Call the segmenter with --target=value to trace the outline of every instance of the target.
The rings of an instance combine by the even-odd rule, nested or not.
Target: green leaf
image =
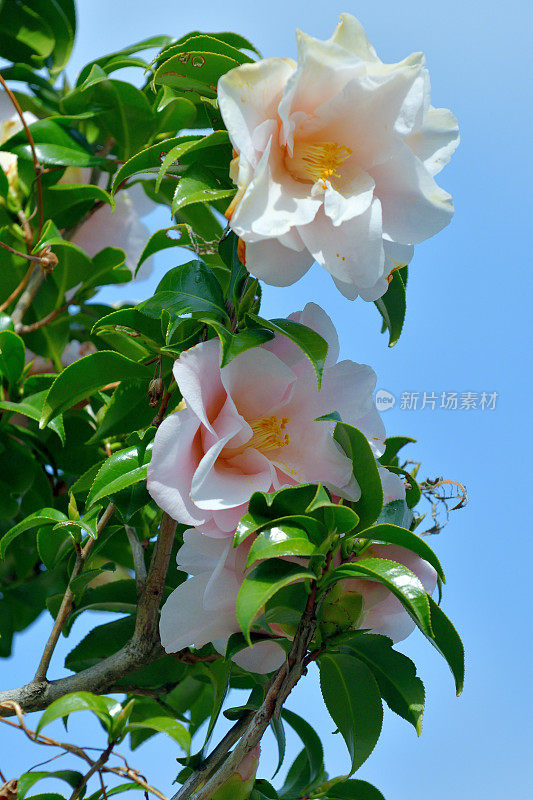
[[[42,772],[33,771],[25,773],[18,778],[17,791],[19,800],[23,800],[34,784],[41,780],[49,778],[57,780],[62,780],[69,784],[72,788],[76,788],[81,782],[84,776],[80,772],[69,770],[61,770],[57,771],[49,772],[40,771]]]
[[[100,500],[137,483],[146,480],[147,466],[151,458],[151,445],[149,445],[141,455],[137,446],[118,451],[110,456],[103,464],[95,478],[86,501],[87,508],[92,506]]]
[[[374,541],[397,545],[405,548],[415,553],[432,565],[444,583],[446,582],[444,572],[439,560],[435,553],[426,543],[423,539],[414,533],[404,528],[388,524],[379,524],[365,531],[365,536]]]
[[[190,748],[190,735],[184,726],[180,723],[168,717],[161,716],[145,719],[141,722],[132,722],[127,725],[126,731],[137,730],[146,728],[167,734],[169,736],[180,745],[180,747],[188,753]]]
[[[20,336],[9,330],[4,330],[0,332],[0,374],[6,381],[10,387],[14,387],[21,377],[25,364],[25,350],[24,343]]]
[[[61,228],[71,227],[83,217],[86,212],[90,210],[96,201],[114,206],[114,199],[103,188],[90,184],[61,184],[47,187],[43,192],[45,215],[52,218],[57,226]]]
[[[233,358],[249,349],[253,348],[272,340],[275,334],[269,330],[258,328],[249,329],[233,334],[223,326],[210,323],[219,336],[222,344],[222,352],[221,367],[226,366]]]
[[[104,438],[128,433],[133,429],[140,429],[149,426],[154,416],[154,409],[148,405],[148,380],[143,382],[130,380],[121,382],[114,391],[108,404],[98,417],[99,424],[97,430],[88,441],[89,444],[100,441]]]
[[[179,224],[174,226],[156,231],[148,240],[145,246],[138,263],[136,271],[138,271],[142,264],[151,256],[155,253],[169,248],[178,247],[194,248],[193,241],[194,232],[188,224]]]
[[[154,77],[154,83],[167,85],[178,89],[197,92],[201,95],[209,97],[216,97],[216,86],[219,78],[228,71],[239,66],[239,61],[222,54],[190,50],[191,51],[173,56],[164,62],[156,71]]]
[[[249,567],[258,561],[274,558],[280,558],[286,556],[300,556],[304,557],[313,555],[316,548],[309,540],[304,530],[298,527],[283,524],[279,526],[274,526],[260,533],[254,541],[248,555],[246,566]]]
[[[0,409],[9,410],[27,417],[39,422],[42,414],[42,410],[45,398],[48,390],[44,390],[35,394],[26,397],[18,403],[7,401],[0,402]],[[48,427],[56,433],[64,446],[66,440],[62,415],[59,414],[48,422]]]
[[[65,668],[77,672],[90,667],[116,652],[130,640],[135,626],[135,617],[127,616],[95,627],[70,651],[65,660]]]
[[[321,690],[327,709],[346,743],[352,762],[351,774],[364,763],[373,750],[381,732],[383,713],[379,688],[373,675],[364,663],[350,655],[342,653],[334,654],[326,653],[319,657]]]
[[[409,529],[413,519],[413,514],[404,500],[397,500],[384,505],[377,520],[377,524],[391,524],[399,526],[403,528]]]
[[[387,467],[388,470],[404,478],[403,484],[404,483],[406,490],[406,501],[407,505],[410,509],[415,507],[421,499],[421,490],[415,478],[407,471],[391,465]]]
[[[428,637],[437,650],[441,653],[449,665],[455,680],[456,690],[458,696],[462,693],[464,682],[464,674],[465,670],[464,657],[464,647],[458,633],[452,623],[431,596],[427,595],[431,612],[431,621],[433,633],[433,637]]]
[[[110,351],[100,351],[81,358],[63,370],[58,376],[50,388],[44,402],[40,426],[44,427],[50,419],[59,413],[68,409],[80,401],[91,396],[95,392],[112,382],[133,379],[150,379],[152,373],[149,368],[128,359],[118,353]]]
[[[261,609],[269,599],[275,595],[282,588],[296,581],[307,579],[311,579],[315,577],[313,573],[291,562],[270,560],[257,565],[244,580],[239,591],[236,609],[237,619],[249,645],[251,646],[250,630],[254,620]]]
[[[85,82],[90,73],[93,66],[96,65],[100,67],[107,73],[113,69],[117,69],[116,64],[118,59],[123,59],[135,53],[146,50],[155,48],[159,49],[172,43],[172,37],[161,35],[147,38],[113,53],[108,54],[90,62],[82,68],[76,82],[76,86],[79,86]]]
[[[34,139],[37,158],[43,164],[81,167],[92,166],[106,166],[106,160],[96,156],[80,145],[79,141],[70,136],[56,121],[44,119],[31,124],[30,128]],[[12,152],[20,158],[31,161],[33,160],[32,150],[28,142],[25,132],[21,131],[0,145],[0,149]]]
[[[385,441],[386,449],[382,456],[378,459],[381,464],[385,466],[398,466],[398,462],[397,455],[400,449],[410,443],[416,443],[416,440],[410,437],[400,436],[396,436],[394,437],[388,437]]]
[[[111,191],[115,193],[120,185],[128,179],[141,176],[151,177],[159,173],[162,164],[170,151],[178,147],[176,158],[189,147],[201,138],[197,135],[174,137],[163,141],[142,150],[131,158],[119,169],[114,178]],[[172,173],[178,174],[184,171],[178,164]]]
[[[416,668],[412,661],[405,655],[393,649],[392,642],[388,637],[372,634],[357,635],[341,646],[342,651],[348,649],[369,667],[377,682],[382,696],[387,703],[391,710],[412,724],[419,735],[421,734],[425,697],[423,682],[416,675]]]
[[[157,321],[135,308],[122,308],[100,318],[92,328],[91,335],[103,330],[131,332],[140,339],[156,343],[160,342],[162,345],[161,323]]]
[[[65,695],[52,703],[45,711],[41,717],[37,726],[36,731],[38,733],[47,725],[51,722],[59,718],[67,718],[71,713],[82,710],[88,710],[96,714],[103,723],[109,725],[112,717],[121,707],[116,701],[106,697],[95,695],[89,692],[81,691]]]
[[[137,306],[139,310],[151,317],[160,317],[163,310],[178,316],[189,312],[194,316],[207,316],[223,322],[228,321],[222,291],[218,282],[209,268],[202,261],[194,260],[169,271],[157,287],[155,295]]]
[[[362,780],[350,779],[341,783],[337,783],[329,790],[325,796],[326,800],[386,800],[381,792],[368,782]]]
[[[270,722],[270,727],[276,740],[278,748],[278,763],[274,773],[270,778],[273,779],[280,769],[284,761],[286,746],[286,738],[283,723],[281,719],[273,717]]]
[[[383,489],[375,457],[365,436],[361,431],[343,422],[338,422],[335,429],[334,437],[344,450],[347,456],[351,459],[353,467],[353,474],[361,490],[361,498],[352,504],[360,519],[357,530],[363,530],[375,522],[379,515],[383,504]]]
[[[228,181],[224,181],[211,171],[200,165],[195,164],[186,168],[180,177],[172,200],[171,209],[172,214],[176,214],[183,207],[196,203],[211,203],[215,201],[232,197],[236,192],[236,187]]]
[[[287,319],[275,319],[267,321],[251,313],[246,316],[251,319],[258,325],[272,330],[277,333],[287,337],[292,341],[302,350],[312,363],[317,377],[318,388],[320,389],[323,371],[328,350],[328,346],[324,338],[310,328],[300,323]]]
[[[389,286],[384,295],[374,302],[383,319],[385,327],[389,332],[389,347],[392,347],[398,340],[401,334],[404,322],[406,310],[406,296],[405,285],[399,271],[396,270],[391,273]]]
[[[67,516],[62,512],[53,508],[44,508],[33,513],[9,530],[2,538],[0,542],[0,557],[4,558],[7,547],[20,535],[28,530],[50,524],[50,525],[67,520]]]
[[[428,597],[420,580],[413,572],[403,565],[391,560],[378,558],[362,558],[354,562],[346,563],[335,569],[326,577],[326,587],[341,579],[348,578],[360,578],[381,583],[398,599],[425,635],[432,639],[431,617]]]
[[[303,744],[309,768],[308,779],[310,785],[313,784],[322,777],[324,770],[324,756],[322,744],[320,738],[313,727],[301,717],[287,708],[283,708],[281,712],[281,716],[291,727],[296,732]]]

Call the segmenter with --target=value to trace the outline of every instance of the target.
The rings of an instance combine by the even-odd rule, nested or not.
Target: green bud
[[[258,745],[246,755],[235,772],[212,796],[211,800],[248,800],[253,789],[260,756],[260,746]]]
[[[320,621],[320,627],[324,637],[329,637],[344,631],[358,628],[361,620],[364,602],[363,597],[358,593],[349,589],[346,585],[351,581],[345,580],[340,580],[327,595],[321,608]]]

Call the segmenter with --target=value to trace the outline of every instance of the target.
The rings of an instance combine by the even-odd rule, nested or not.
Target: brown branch
[[[25,120],[23,112],[13,92],[10,90],[1,74],[0,75],[0,82],[14,106],[18,114],[27,137],[31,149],[35,176],[35,181],[37,189],[37,200],[39,224],[37,238],[39,241],[44,223],[43,208],[43,200],[41,180],[42,170],[42,166],[37,157],[35,143],[30,129]]]
[[[28,325],[20,325],[17,331],[19,334],[28,334],[43,327],[60,315],[70,304],[68,302],[59,308],[51,312],[43,318],[35,322]]]
[[[73,791],[69,799],[70,800],[76,800],[78,798],[85,788],[92,775],[98,771],[101,777],[100,770],[108,760],[114,747],[115,742],[111,741],[95,763],[93,764]]]
[[[138,537],[136,529],[128,525],[124,525],[125,529],[130,546],[133,561],[137,594],[138,598],[141,594],[146,580],[147,575],[144,557],[144,549]]]
[[[21,326],[23,317],[33,300],[43,282],[46,274],[41,270],[40,265],[36,265],[33,270],[30,276],[26,287],[19,299],[11,316],[14,324],[16,333]]]
[[[40,682],[45,681],[48,668],[59,637],[66,621],[73,607],[75,596],[70,587],[73,581],[82,571],[95,543],[95,539],[90,537],[83,549],[79,548],[71,576],[57,615],[52,631],[44,649],[42,657],[34,677],[34,682]],[[101,533],[115,511],[115,506],[110,502],[97,525],[97,536]]]
[[[20,282],[10,295],[0,306],[0,312],[2,312],[15,300],[26,285],[33,271],[34,267],[30,264],[29,268]],[[0,245],[4,245],[0,241]]]

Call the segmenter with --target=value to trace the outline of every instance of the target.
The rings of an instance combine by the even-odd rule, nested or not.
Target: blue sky
[[[414,634],[401,648],[416,661],[428,695],[424,729],[420,741],[406,722],[387,712],[381,741],[358,775],[378,785],[388,800],[476,800],[529,800],[533,797],[529,769],[531,737],[527,710],[532,649],[527,640],[530,562],[527,475],[532,387],[528,342],[531,327],[529,238],[525,234],[531,211],[525,147],[532,125],[526,91],[531,15],[515,0],[477,4],[448,0],[447,4],[415,0],[350,3],[337,9],[315,0],[269,0],[269,4],[207,0],[202,5],[155,0],[148,6],[140,0],[80,0],[78,40],[72,65],[76,70],[92,58],[155,33],[180,35],[192,29],[235,30],[250,38],[266,55],[295,55],[294,28],[324,38],[330,35],[342,10],[358,15],[381,58],[392,62],[416,50],[425,50],[431,75],[433,105],[450,107],[459,119],[463,143],[438,182],[455,196],[456,216],[446,231],[418,247],[410,270],[407,320],[399,344],[388,350],[374,305],[344,300],[317,265],[300,283],[286,289],[265,288],[264,316],[282,316],[318,299],[334,320],[340,335],[342,357],[370,364],[378,373],[378,385],[399,398],[394,408],[384,413],[388,434],[408,434],[419,441],[409,449],[411,457],[423,462],[423,475],[452,477],[466,485],[470,499],[468,507],[455,513],[445,531],[432,542],[448,574],[443,607],[462,633],[467,651],[467,677],[464,695],[457,701],[446,666],[420,635]],[[338,775],[349,765],[345,749],[323,707],[315,675],[310,675],[291,696],[289,706],[309,719],[324,737],[329,772]],[[407,410],[400,407],[401,392],[498,392],[495,410]],[[17,644],[13,660],[0,666],[3,687],[30,679],[49,621],[43,617]],[[132,760],[165,790],[176,773],[174,745],[160,738],[142,747]],[[0,767],[12,776],[48,755],[37,753],[19,737],[15,754],[0,757]],[[159,262],[156,278],[138,287],[136,300],[148,295],[163,270],[178,263],[175,254]],[[269,778],[274,760],[272,742],[265,741],[262,775]],[[15,737],[0,726],[0,754],[11,751]],[[70,726],[87,743],[92,731],[81,718]],[[163,210],[152,216],[153,228],[170,224]],[[60,673],[65,649],[63,642],[55,660],[56,675]],[[84,634],[81,621],[71,634],[78,639]]]

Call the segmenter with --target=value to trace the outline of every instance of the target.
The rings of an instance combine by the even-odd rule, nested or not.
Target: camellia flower
[[[327,341],[329,349],[320,392],[310,362],[294,344],[282,336],[238,355],[227,365],[221,368],[221,347],[218,340],[203,342],[182,353],[174,365],[174,378],[183,397],[183,407],[165,419],[156,433],[147,479],[148,491],[160,507],[178,521],[188,525],[210,524],[224,532],[233,532],[254,491],[270,491],[296,483],[322,483],[337,496],[357,500],[361,492],[353,477],[352,463],[333,437],[335,421],[317,421],[318,417],[336,411],[344,421],[360,429],[368,438],[377,456],[383,452],[384,427],[372,397],[377,377],[370,367],[349,361],[335,363],[339,352],[337,336],[332,322],[322,309],[314,304],[308,304],[302,313],[292,316],[319,332]]]
[[[366,300],[375,300],[387,290],[387,277],[395,267],[409,263],[413,245],[435,234],[450,222],[453,211],[451,196],[437,185],[433,177],[449,160],[459,141],[457,121],[450,111],[431,107],[429,78],[423,54],[418,52],[395,64],[384,64],[377,56],[357,19],[345,13],[330,40],[320,41],[298,31],[298,62],[277,57],[239,66],[222,76],[218,84],[218,102],[236,154],[230,172],[239,189],[226,214],[233,229],[245,244],[246,268],[254,275],[275,286],[294,284],[315,260],[329,271],[340,291],[351,300],[359,294]]]
[[[211,641],[217,651],[224,655],[229,637],[240,630],[236,615],[237,596],[245,574],[245,565],[251,542],[245,542],[236,549],[232,549],[232,537],[223,539],[204,535],[201,527],[184,532],[184,544],[177,553],[177,563],[179,567],[193,576],[176,588],[170,595],[161,610],[160,628],[161,642],[167,652],[176,652],[190,645],[200,648]],[[244,669],[255,672],[268,673],[282,665],[286,654],[277,642],[265,640],[243,650],[233,656],[233,660]]]
[[[141,186],[137,184],[117,194],[115,211],[107,203],[97,210],[75,233],[71,241],[83,249],[91,259],[104,247],[117,247],[123,249],[126,255],[126,264],[133,273],[151,232],[141,218],[154,209],[154,203],[148,199]],[[0,144],[22,130],[23,126],[17,113],[13,114],[13,107],[6,93],[0,90]],[[11,153],[0,151],[0,166],[6,174],[11,185],[17,181],[17,156]],[[87,168],[67,167],[60,183],[89,183],[91,170]],[[136,276],[136,280],[143,280],[149,277],[153,269],[153,259],[149,258],[143,264]],[[24,112],[23,116],[28,126],[39,119],[30,112]],[[104,189],[107,181],[105,174],[101,179],[100,183]]]

